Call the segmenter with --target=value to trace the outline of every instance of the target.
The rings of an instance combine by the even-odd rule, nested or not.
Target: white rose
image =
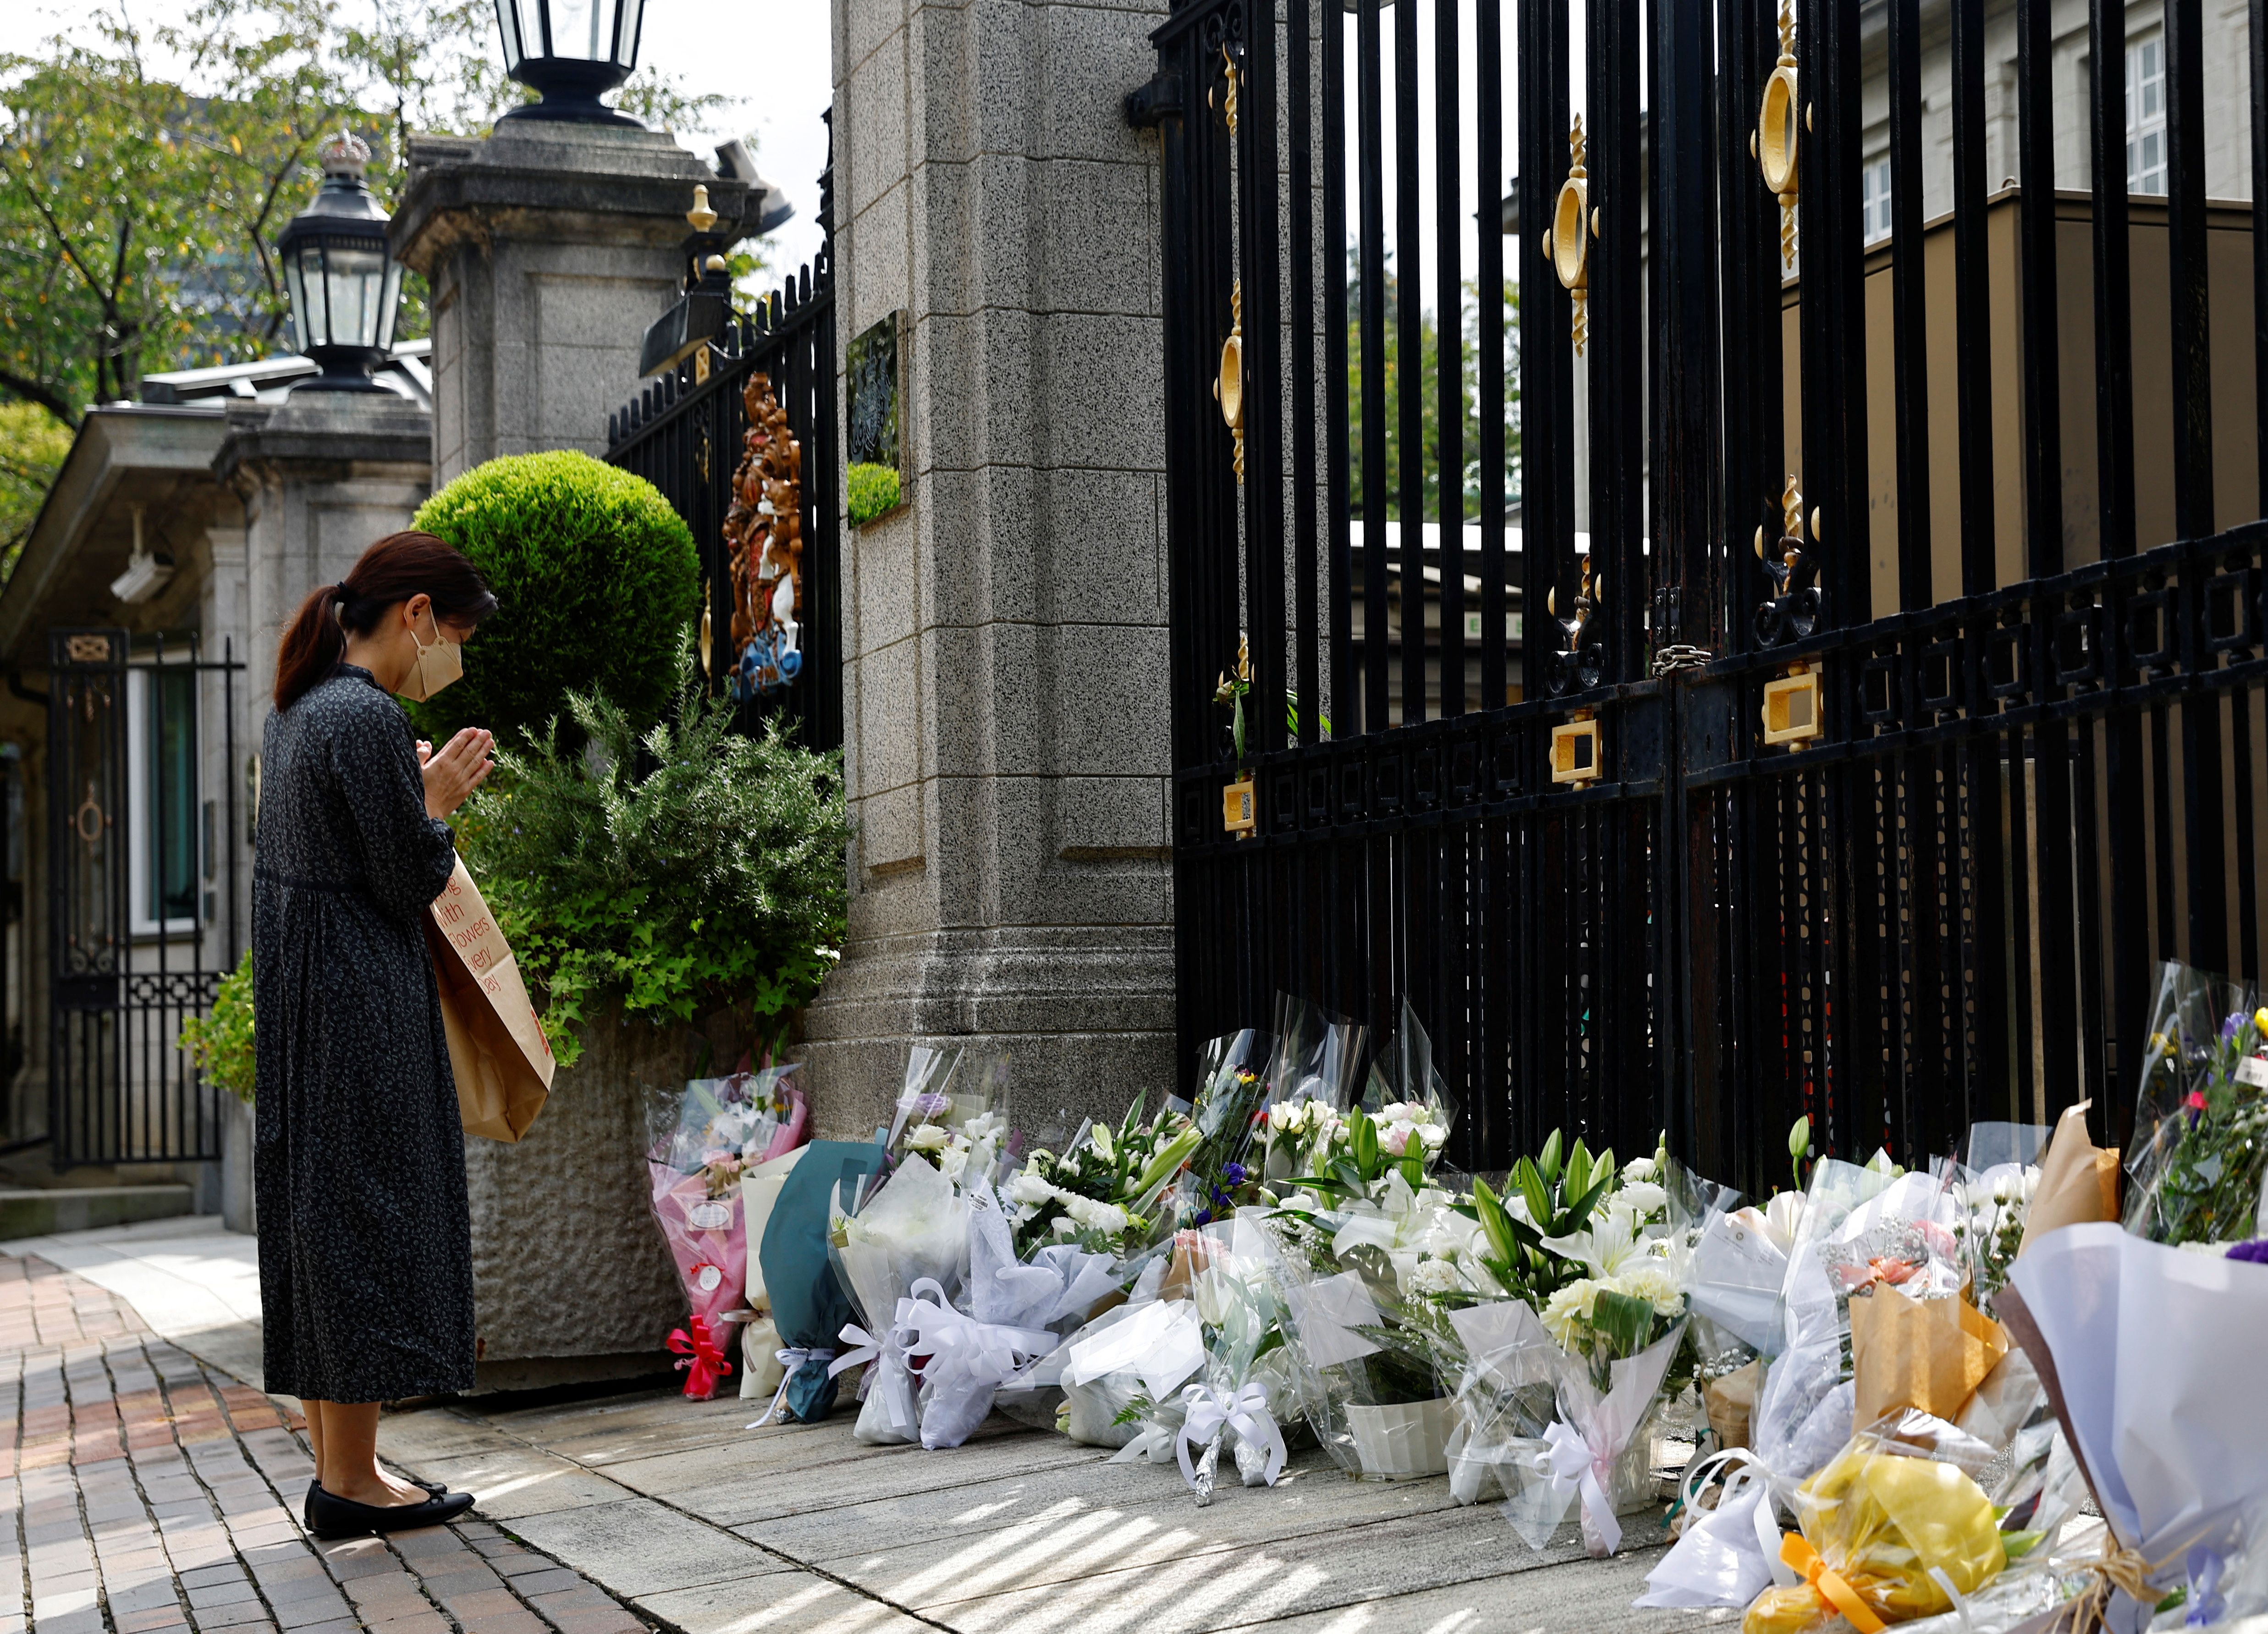
[[[1438,1150],[1447,1141],[1447,1129],[1437,1124],[1427,1123],[1418,1126],[1415,1131],[1421,1142],[1428,1150]]]
[[[946,1149],[939,1157],[939,1167],[947,1179],[958,1184],[968,1165],[971,1154],[968,1149],[957,1146]]]
[[[1057,1189],[1031,1168],[1018,1172],[1011,1180],[1007,1188],[1010,1200],[1020,1204],[1036,1206],[1044,1204],[1057,1196]]]
[[[1109,1235],[1115,1235],[1127,1230],[1129,1216],[1126,1210],[1114,1204],[1079,1196],[1071,1196],[1064,1199],[1064,1206],[1070,1217],[1080,1225]]]
[[[946,1147],[950,1139],[949,1132],[940,1124],[924,1124],[907,1132],[904,1143],[907,1150],[923,1152],[940,1151]]]
[[[1652,1181],[1657,1178],[1657,1163],[1653,1156],[1644,1156],[1633,1158],[1623,1166],[1621,1176],[1623,1182],[1626,1185]]]
[[[1642,1217],[1651,1215],[1665,1207],[1667,1200],[1666,1190],[1658,1184],[1643,1181],[1625,1184],[1616,1195],[1616,1201],[1636,1216]]]

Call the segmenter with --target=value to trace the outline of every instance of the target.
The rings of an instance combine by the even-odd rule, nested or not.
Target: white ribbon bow
[[[759,1428],[769,1423],[782,1407],[791,1382],[800,1367],[808,1362],[827,1362],[836,1357],[836,1351],[832,1348],[810,1347],[806,1348],[784,1348],[776,1350],[775,1356],[784,1370],[781,1383],[770,1405],[762,1417],[744,1427],[748,1430]]]
[[[1175,1433],[1172,1427],[1154,1419],[1145,1419],[1139,1422],[1133,1438],[1106,1461],[1113,1464],[1138,1462],[1163,1463],[1174,1445]]]
[[[907,1354],[894,1326],[879,1338],[856,1324],[845,1324],[837,1337],[853,1347],[828,1364],[830,1378],[862,1363],[880,1362],[872,1379],[877,1379],[893,1429],[901,1433],[909,1433],[915,1425],[912,1385]]]
[[[1268,1409],[1266,1390],[1261,1383],[1249,1382],[1233,1393],[1223,1393],[1206,1384],[1189,1384],[1182,1393],[1186,1419],[1175,1442],[1179,1463],[1186,1482],[1194,1491],[1198,1484],[1189,1453],[1192,1444],[1202,1447],[1225,1428],[1233,1430],[1247,1445],[1266,1449],[1265,1482],[1273,1487],[1288,1455],[1281,1432]]]
[[[1055,1347],[1056,1337],[1047,1331],[983,1322],[951,1306],[937,1280],[924,1277],[912,1284],[911,1298],[900,1304],[898,1334],[907,1352],[932,1357],[924,1379],[940,1391],[956,1386],[991,1389],[1007,1382]]]
[[[1553,1493],[1562,1503],[1579,1491],[1586,1514],[1609,1556],[1618,1549],[1622,1531],[1600,1477],[1599,1463],[1585,1437],[1562,1421],[1556,1420],[1545,1428],[1543,1438],[1547,1447]]]
[[[1680,1494],[1690,1515],[1694,1512],[1694,1503],[1712,1472],[1721,1467],[1729,1468],[1715,1506],[1720,1513],[1753,1485],[1765,1490],[1751,1513],[1757,1546],[1777,1584],[1788,1587],[1801,1579],[1780,1559],[1781,1536],[1772,1495],[1773,1480],[1770,1468],[1750,1448],[1725,1448],[1690,1466],[1680,1481]]]

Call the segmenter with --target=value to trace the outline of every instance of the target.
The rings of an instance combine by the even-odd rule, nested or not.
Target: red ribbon
[[[684,1328],[673,1330],[667,1341],[669,1349],[687,1358],[675,1364],[677,1369],[688,1371],[684,1394],[689,1399],[707,1401],[714,1398],[720,1378],[732,1372],[732,1364],[713,1338],[706,1319],[696,1313],[688,1317],[690,1334]]]

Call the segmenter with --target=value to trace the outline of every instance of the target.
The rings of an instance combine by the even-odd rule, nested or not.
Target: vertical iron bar
[[[1423,566],[1424,490],[1426,474],[1423,418],[1425,388],[1422,358],[1422,268],[1418,153],[1418,0],[1401,0],[1395,7],[1395,275],[1397,321],[1395,381],[1399,414],[1397,447],[1402,722],[1406,725],[1427,719],[1425,601]]]
[[[1246,472],[1243,492],[1253,681],[1247,729],[1261,755],[1282,750],[1286,738],[1285,543],[1282,391],[1282,303],[1276,13],[1272,4],[1243,7],[1248,36],[1243,64],[1246,107],[1241,118],[1239,259],[1244,289]],[[1266,824],[1280,820],[1266,806],[1264,791],[1257,806]]]
[[[1364,541],[1365,614],[1363,635],[1366,683],[1360,731],[1380,732],[1389,724],[1388,616],[1388,566],[1386,536],[1388,496],[1384,228],[1382,191],[1383,164],[1380,0],[1358,0],[1358,131],[1360,199],[1359,300],[1361,341],[1361,462]]]
[[[1462,226],[1458,31],[1460,0],[1436,0],[1435,50],[1437,414],[1439,420],[1439,509],[1440,538],[1440,716],[1449,719],[1467,709],[1464,632],[1464,378],[1461,241]],[[1444,884],[1443,901],[1462,899]],[[1490,65],[1477,65],[1484,76]]]
[[[1320,742],[1320,717],[1324,708],[1318,636],[1318,543],[1314,397],[1316,287],[1314,257],[1314,202],[1309,0],[1286,0],[1287,140],[1291,307],[1286,315],[1289,339],[1291,400],[1285,424],[1292,441],[1294,593],[1297,646],[1295,658],[1299,743],[1307,749]],[[1327,6],[1325,22],[1334,20]]]
[[[1476,194],[1480,207],[1476,275],[1476,400],[1479,481],[1481,650],[1479,707],[1488,711],[1509,702],[1506,672],[1507,612],[1506,588],[1506,493],[1508,477],[1506,442],[1505,264],[1501,211],[1503,186],[1501,0],[1476,0]],[[1480,846],[1493,860],[1492,829],[1477,830]],[[1484,1085],[1495,1083],[1493,1054],[1480,1077]],[[1496,1024],[1496,1012],[1483,1008],[1488,1024]],[[1493,911],[1496,898],[1484,898]]]
[[[1959,351],[1967,359],[1985,359],[1991,348],[1989,237],[1986,208],[1985,53],[1984,0],[1951,0],[1955,322]],[[1962,595],[1974,595],[1992,589],[1996,582],[1991,370],[1970,366],[1957,372]]]
[[[1927,309],[1924,212],[1923,124],[1918,0],[1889,0],[1892,246],[1900,607],[1925,609],[1933,603],[1930,513],[1932,482],[1928,427]]]
[[[1351,550],[1347,267],[1344,161],[1345,142],[1344,5],[1319,0],[1322,52],[1323,253],[1328,262],[1322,275],[1327,525],[1330,553],[1330,707],[1336,712],[1335,736],[1359,734],[1366,728],[1359,679],[1353,669],[1351,603],[1355,593]]]

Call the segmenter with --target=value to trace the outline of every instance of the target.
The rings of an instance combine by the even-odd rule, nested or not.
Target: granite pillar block
[[[1166,10],[992,0],[905,8],[902,0],[835,0],[836,197],[849,203],[836,295],[850,332],[902,307],[910,320],[909,506],[882,524],[846,535],[845,776],[856,823],[845,957],[806,1019],[810,1080],[825,1132],[863,1136],[887,1113],[910,1043],[955,1039],[1009,1051],[1018,1114],[1116,1113],[1137,1092],[1160,1093],[1174,1082],[1172,881],[1166,819],[1167,647],[1160,521],[1163,457],[1154,141],[1124,124],[1120,100],[1155,70],[1147,37]]]

